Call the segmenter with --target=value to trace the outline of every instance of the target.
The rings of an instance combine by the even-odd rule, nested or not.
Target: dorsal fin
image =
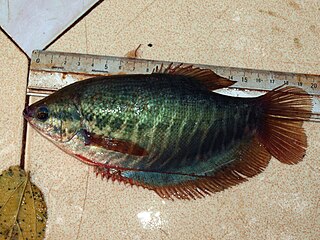
[[[201,69],[198,67],[193,67],[193,65],[189,65],[183,66],[183,64],[182,63],[175,66],[174,67],[172,62],[167,66],[169,67],[165,67],[161,63],[160,67],[156,66],[152,73],[155,74],[163,74],[180,75],[185,76],[196,79],[197,80],[204,84],[209,90],[214,90],[226,87],[233,85],[236,82],[220,76],[215,73],[210,69]]]

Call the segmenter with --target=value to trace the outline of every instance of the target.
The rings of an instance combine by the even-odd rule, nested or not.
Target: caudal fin
[[[260,142],[270,153],[273,156],[283,163],[290,164],[295,164],[302,160],[305,154],[307,146],[307,138],[304,130],[302,126],[304,120],[308,120],[311,116],[312,102],[311,97],[302,89],[295,87],[291,87],[280,87],[258,98],[264,110],[265,115],[258,132],[258,137]]]

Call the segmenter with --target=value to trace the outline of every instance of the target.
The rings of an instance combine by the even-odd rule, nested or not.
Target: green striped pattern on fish
[[[303,90],[292,87],[280,87],[263,96],[255,98],[241,98],[226,96],[212,92],[213,90],[232,85],[234,82],[219,76],[210,70],[179,65],[175,67],[171,65],[167,68],[161,68],[149,75],[129,75],[98,77],[75,83],[64,88],[25,109],[24,114],[26,119],[42,134],[68,153],[88,164],[95,166],[97,173],[112,179],[148,188],[154,190],[162,197],[192,198],[219,191],[242,182],[262,171],[266,166],[272,155],[277,157],[281,162],[293,164],[302,160],[307,144],[302,122],[311,116],[311,99]]]

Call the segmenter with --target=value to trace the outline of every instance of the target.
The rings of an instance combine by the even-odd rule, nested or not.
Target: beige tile
[[[303,162],[291,167],[272,160],[265,172],[245,183],[207,198],[194,201],[164,201],[152,192],[138,188],[110,182],[96,178],[91,168],[64,153],[31,129],[28,133],[27,158],[27,166],[32,172],[32,178],[42,189],[47,200],[49,215],[46,239],[320,239],[318,209],[320,193],[320,163],[318,158],[320,133],[318,123],[306,123],[306,127],[309,141],[308,153]],[[49,49],[56,50],[101,54],[122,55],[142,43],[143,57],[148,58],[203,63],[241,67],[262,68],[272,70],[307,72],[319,74],[320,54],[316,49],[319,44],[319,5],[313,1],[300,3],[292,1],[266,2],[261,0],[249,5],[246,1],[187,1],[135,1],[134,5],[126,1],[105,1],[54,44]],[[152,43],[153,47],[147,47],[147,43]],[[4,53],[9,60],[10,53]],[[18,113],[11,113],[18,118]],[[12,74],[9,70],[5,75]]]
[[[20,163],[22,136],[23,120],[22,113],[25,103],[25,92],[27,80],[28,61],[26,56],[10,41],[4,33],[0,31],[0,87],[1,91],[0,100],[1,103],[0,112],[0,171],[12,165],[16,165]]]

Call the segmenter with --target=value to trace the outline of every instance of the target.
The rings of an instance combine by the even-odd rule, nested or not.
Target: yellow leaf
[[[36,239],[34,240],[44,239],[47,216],[47,210],[43,195],[38,187],[33,184],[30,180],[30,175],[18,166],[13,166],[4,171],[0,175],[0,239],[17,240],[29,240]]]

